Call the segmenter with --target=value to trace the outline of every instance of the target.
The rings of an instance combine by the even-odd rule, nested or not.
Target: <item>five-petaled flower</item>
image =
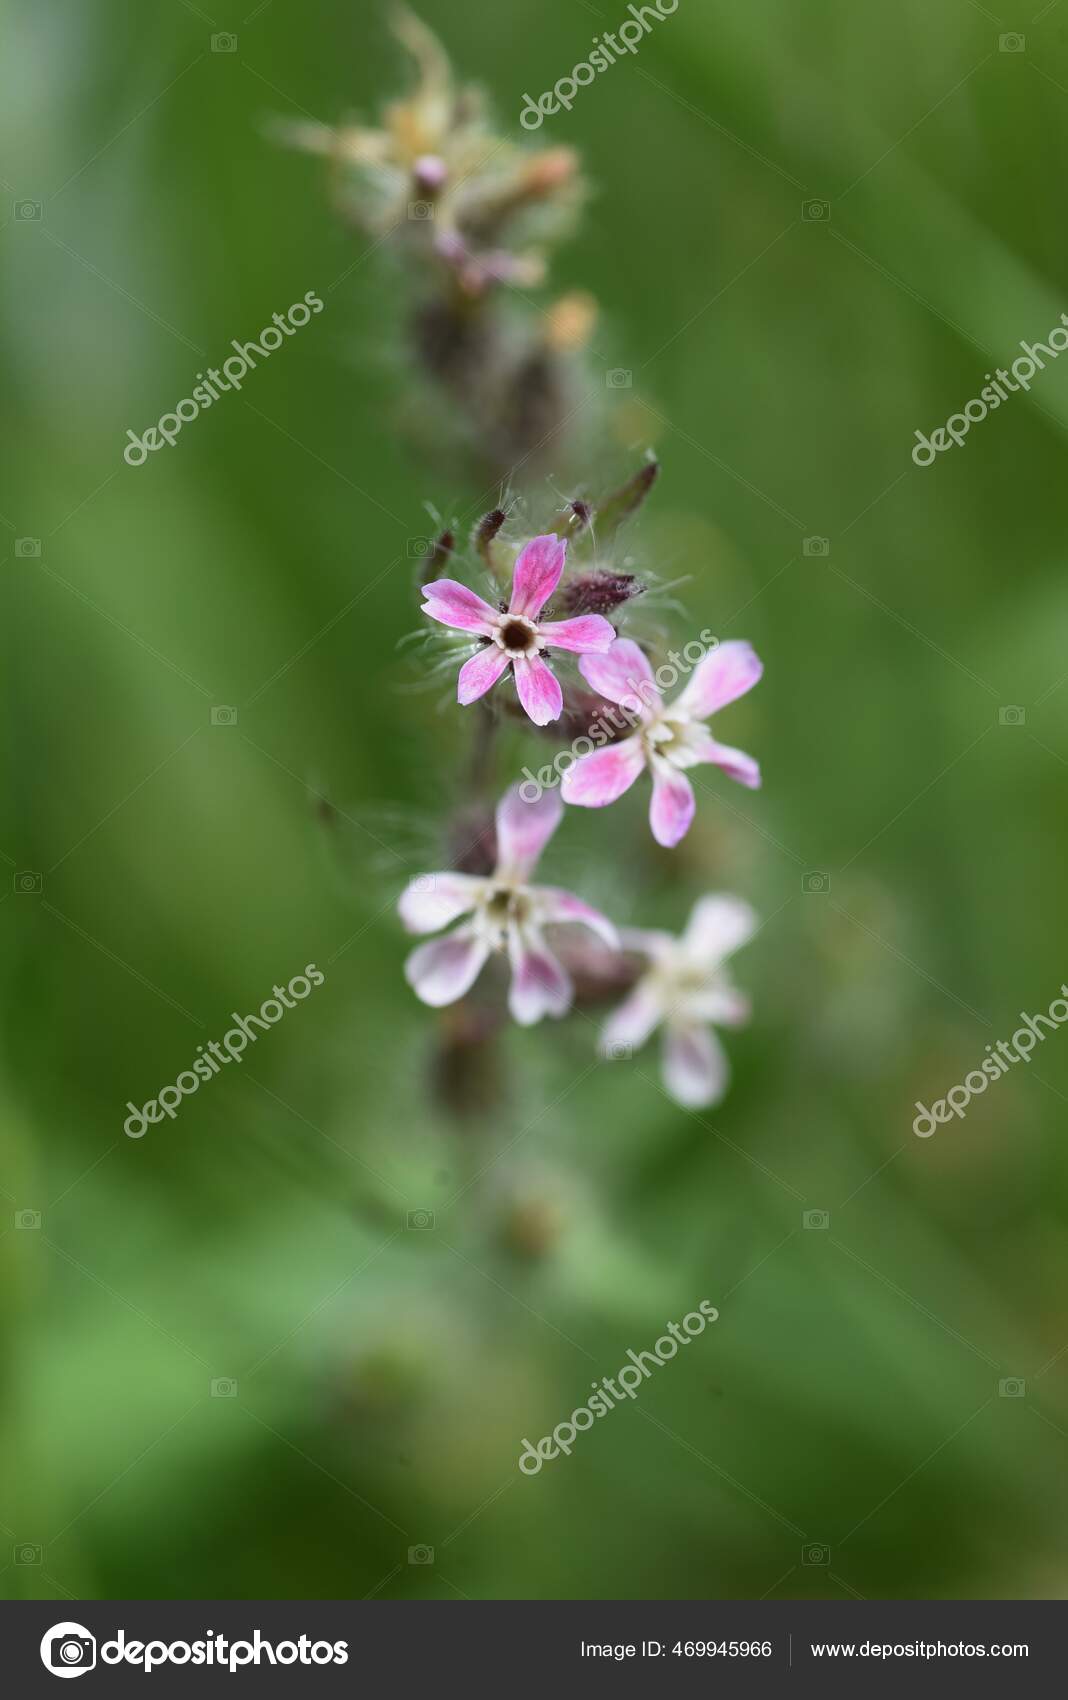
[[[496,610],[469,588],[452,579],[437,579],[425,585],[423,613],[442,624],[472,633],[482,640],[480,649],[461,667],[457,695],[460,705],[467,705],[485,695],[511,665],[519,699],[528,716],[536,725],[545,725],[559,718],[563,704],[561,686],[543,658],[545,649],[556,648],[583,654],[608,651],[617,637],[614,628],[603,616],[592,614],[561,621],[541,621],[539,616],[556,589],[564,569],[567,542],[551,534],[536,537],[523,548],[516,561],[510,603],[505,611]]]
[[[662,1075],[668,1093],[684,1107],[694,1109],[710,1106],[724,1096],[729,1076],[728,1061],[711,1025],[739,1026],[749,1018],[749,1004],[732,983],[722,964],[757,931],[757,918],[748,904],[729,895],[707,895],[697,902],[681,938],[660,931],[623,931],[623,947],[645,955],[648,969],[604,1027],[600,1040],[602,1054],[612,1057],[642,1046],[657,1028],[663,1026]]]
[[[451,931],[414,949],[405,966],[406,977],[422,1001],[438,1008],[464,997],[492,953],[508,953],[512,972],[509,1007],[516,1022],[529,1026],[547,1015],[562,1017],[572,1005],[573,989],[570,978],[546,942],[542,929],[546,924],[581,923],[596,933],[613,949],[620,947],[617,932],[608,919],[567,891],[528,883],[542,852],[561,820],[565,808],[557,792],[546,792],[533,804],[522,800],[517,786],[509,789],[496,810],[497,868],[488,878],[447,871],[420,877],[409,884],[398,903],[401,918],[410,933],[429,933],[465,916],[470,917]]]
[[[654,838],[665,847],[675,846],[689,829],[695,812],[694,792],[682,770],[704,762],[717,765],[742,784],[754,789],[760,785],[760,769],[751,756],[714,740],[704,722],[716,711],[749,691],[760,679],[764,667],[748,642],[728,641],[706,655],[677,699],[664,704],[646,656],[635,642],[619,638],[608,653],[584,657],[579,664],[584,677],[597,692],[635,716],[635,730],[627,739],[579,758],[562,778],[562,793],[566,803],[596,808],[612,803],[628,789],[647,766],[654,780],[649,820]]]

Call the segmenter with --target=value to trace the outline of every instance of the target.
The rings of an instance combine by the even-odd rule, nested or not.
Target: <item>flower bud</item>
[[[633,574],[626,574],[600,569],[593,569],[577,575],[561,588],[560,599],[567,617],[589,614],[607,615],[627,601],[645,592],[646,585]]]

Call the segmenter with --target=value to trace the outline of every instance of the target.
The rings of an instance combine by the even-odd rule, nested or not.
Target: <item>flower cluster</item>
[[[407,930],[425,936],[406,961],[407,980],[424,1004],[453,1012],[442,1020],[454,1057],[475,1052],[505,1008],[521,1027],[564,1015],[588,998],[623,997],[601,1035],[606,1057],[628,1054],[663,1029],[663,1079],[671,1095],[688,1108],[713,1103],[725,1089],[728,1065],[712,1028],[743,1022],[748,1007],[727,978],[723,963],[757,928],[749,906],[727,895],[701,898],[683,935],[623,930],[572,892],[533,882],[539,858],[570,808],[606,809],[649,774],[651,836],[668,852],[681,845],[696,816],[693,770],[709,765],[749,789],[761,784],[756,760],[714,736],[708,722],[758,683],[763,666],[748,642],[690,642],[698,657],[681,689],[666,701],[655,630],[630,618],[655,600],[616,536],[647,499],[660,470],[650,456],[626,483],[599,502],[575,493],[555,526],[532,526],[511,542],[504,504],[477,524],[471,543],[485,573],[481,588],[452,575],[456,530],[444,530],[422,568],[422,613],[457,671],[456,699],[475,731],[468,792],[450,822],[452,867],[411,881],[399,902]],[[377,124],[289,122],[277,126],[286,141],[327,161],[340,213],[397,256],[414,299],[407,321],[408,362],[425,382],[406,412],[433,451],[464,460],[479,482],[506,490],[578,463],[576,417],[596,457],[604,456],[603,409],[583,363],[598,309],[591,296],[572,292],[542,307],[524,294],[544,281],[549,248],[566,234],[586,193],[574,152],[494,135],[480,92],[457,81],[445,51],[424,24],[402,9],[394,26],[417,71],[411,92],[384,107]],[[557,743],[561,786],[529,798],[513,783],[489,820],[483,800],[498,794],[498,744],[510,722]],[[510,977],[507,994],[495,990],[502,965]]]
[[[601,809],[620,799],[647,769],[653,782],[649,821],[656,842],[667,849],[678,845],[692,824],[697,803],[685,770],[708,763],[750,789],[760,786],[759,766],[751,756],[714,738],[707,721],[758,683],[763,665],[748,642],[729,641],[705,650],[679,694],[666,702],[645,651],[635,639],[618,635],[617,624],[639,586],[634,575],[581,567],[566,580],[568,540],[548,531],[519,546],[510,566],[510,590],[495,603],[456,578],[432,577],[422,587],[424,615],[468,640],[455,691],[461,707],[482,702],[496,689],[514,693],[520,716],[542,734],[575,719],[576,685],[559,671],[573,655],[590,703],[617,705],[618,739],[577,758],[564,774],[561,788],[529,797],[527,786],[513,784],[495,810],[495,857],[485,872],[442,871],[412,880],[400,900],[400,919],[413,934],[435,934],[409,955],[406,976],[421,1001],[438,1008],[463,1000],[494,956],[510,966],[509,1013],[522,1026],[568,1014],[577,999],[565,929],[584,929],[598,941],[601,980],[628,993],[602,1030],[601,1051],[608,1059],[630,1054],[662,1028],[662,1074],[667,1091],[690,1109],[717,1102],[726,1088],[729,1068],[713,1027],[741,1025],[749,1007],[727,977],[724,962],[754,934],[758,923],[749,905],[734,897],[710,894],[699,901],[681,939],[660,931],[618,930],[608,918],[568,891],[531,883],[537,863],[570,806]],[[498,588],[509,582],[499,511],[476,528],[476,540]],[[589,605],[591,583],[605,612],[553,615]]]

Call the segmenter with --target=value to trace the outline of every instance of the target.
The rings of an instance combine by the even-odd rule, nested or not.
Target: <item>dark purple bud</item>
[[[473,532],[473,543],[485,562],[492,570],[491,546],[506,520],[506,513],[498,507],[480,519]]]
[[[606,570],[594,569],[579,574],[569,580],[561,589],[559,599],[568,617],[594,613],[605,616],[629,600],[644,593],[647,586],[633,574],[624,574]]]
[[[441,575],[449,561],[455,546],[455,538],[452,530],[446,530],[439,536],[427,558],[421,576],[421,584],[425,586]]]

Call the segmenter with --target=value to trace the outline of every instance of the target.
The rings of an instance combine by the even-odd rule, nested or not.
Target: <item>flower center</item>
[[[536,654],[539,647],[537,629],[533,622],[522,616],[508,614],[503,617],[495,635],[498,645],[510,656],[522,656]]]
[[[496,886],[487,896],[483,905],[483,921],[489,935],[489,939],[495,948],[502,949],[506,946],[509,923],[522,924],[530,912],[530,901],[525,891],[508,886]]]

